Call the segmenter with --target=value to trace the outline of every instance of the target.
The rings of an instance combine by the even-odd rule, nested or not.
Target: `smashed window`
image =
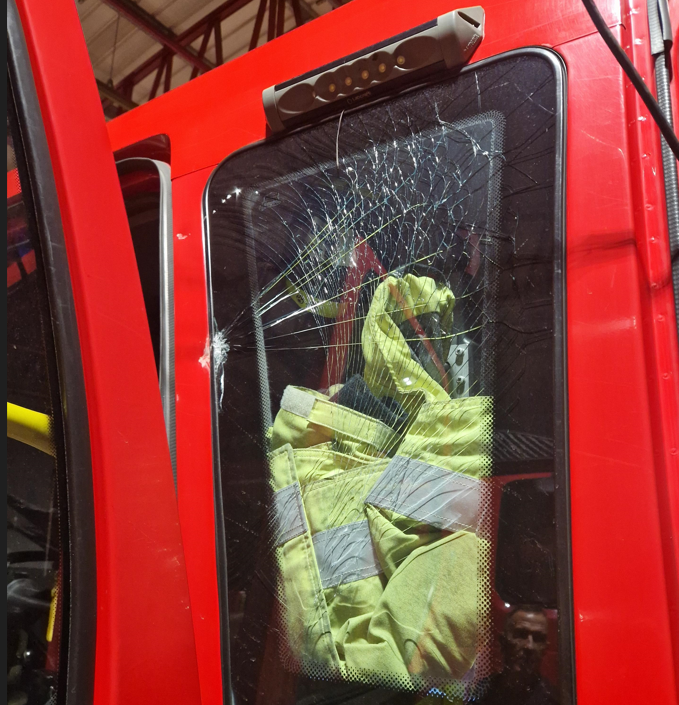
[[[500,541],[500,506],[519,480],[564,474],[561,241],[562,68],[548,51],[528,50],[475,65],[452,77],[235,154],[218,167],[208,186],[206,207],[211,296],[218,531],[224,603],[225,665],[237,703],[418,702],[422,697],[479,702],[505,687],[501,674],[519,658],[529,689],[550,695],[559,690],[559,671],[508,647],[520,629],[544,633],[543,644],[555,639],[556,606],[511,604],[498,591],[497,565],[509,570],[526,531],[552,561],[525,562],[518,570],[541,571],[559,561],[552,532],[534,533],[546,522],[556,527],[553,502],[543,523],[518,522]],[[539,493],[524,492],[503,518],[546,511]],[[533,581],[550,595],[569,593],[555,570]]]

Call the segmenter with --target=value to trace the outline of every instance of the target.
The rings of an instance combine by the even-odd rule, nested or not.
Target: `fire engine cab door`
[[[55,445],[55,475],[59,489],[60,549],[49,556],[59,564],[59,583],[50,608],[52,630],[35,632],[52,643],[46,658],[28,661],[23,636],[17,643],[19,665],[10,675],[11,702],[26,702],[30,668],[50,671],[44,688],[27,702],[48,702],[54,689],[54,702],[99,703],[200,702],[193,629],[172,470],[157,374],[133,246],[101,104],[75,6],[71,0],[44,3],[31,0],[10,0],[8,7],[8,82],[10,97],[7,140],[15,151],[28,240],[35,254],[34,272],[18,268],[43,287],[42,339],[52,366],[52,403],[47,415]],[[20,263],[25,250],[13,250]],[[30,407],[24,396],[17,406]]]

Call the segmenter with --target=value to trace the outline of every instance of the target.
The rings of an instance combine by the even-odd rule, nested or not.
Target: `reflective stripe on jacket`
[[[454,298],[449,289],[437,285],[431,278],[408,275],[402,278],[387,277],[377,288],[364,326],[361,343],[366,363],[365,380],[375,397],[396,399],[411,417],[402,435],[377,419],[341,405],[320,392],[288,386],[270,434],[270,467],[274,497],[272,519],[279,570],[281,613],[286,662],[291,669],[317,675],[320,669],[354,680],[369,671],[372,682],[380,673],[387,684],[396,678],[415,687],[461,679],[471,670],[480,647],[478,628],[489,608],[484,541],[479,536],[485,493],[483,478],[490,474],[488,447],[492,430],[492,406],[488,396],[451,399],[447,391],[427,373],[413,354],[399,327],[404,318],[437,312],[450,331]]]

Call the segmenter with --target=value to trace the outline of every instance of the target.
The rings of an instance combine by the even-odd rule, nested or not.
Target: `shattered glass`
[[[536,50],[480,64],[454,76],[232,155],[212,175],[205,201],[213,328],[210,350],[214,389],[218,517],[222,518],[222,589],[228,601],[226,666],[237,703],[420,702],[422,698],[477,702],[491,693],[508,662],[499,638],[515,609],[527,601],[549,638],[530,686],[558,689],[556,570],[544,571],[556,562],[554,503],[528,491],[512,504],[502,497],[518,485],[498,478],[553,478],[563,456],[560,290],[560,84],[554,62]],[[525,558],[516,577],[514,554],[527,533],[552,560]],[[543,587],[521,594],[521,574],[541,573],[529,584]],[[520,522],[521,511],[530,514],[539,502],[540,522]]]
[[[62,617],[68,604],[68,583],[64,578],[68,547],[65,531],[67,519],[63,504],[61,478],[65,476],[62,458],[54,444],[53,428],[60,428],[56,359],[38,234],[32,214],[31,191],[16,170],[17,157],[22,169],[24,156],[18,146],[15,158],[14,145],[21,145],[14,117],[14,106],[10,105],[7,129],[7,146],[15,168],[8,171],[7,228],[7,370],[8,430],[6,452],[6,549],[7,583],[6,619],[7,647],[7,702],[33,705],[56,702],[58,689],[65,685],[61,653]],[[39,433],[32,426],[27,434],[23,421],[27,417],[48,423],[51,438],[41,443],[35,440]]]

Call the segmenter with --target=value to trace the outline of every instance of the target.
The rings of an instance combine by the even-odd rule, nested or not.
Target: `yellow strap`
[[[50,416],[7,402],[7,436],[40,450],[47,454],[54,456],[55,451],[51,428],[51,421]]]
[[[46,636],[46,641],[51,642],[53,639],[57,612],[58,598],[58,586],[55,586],[51,592],[51,598]]]

